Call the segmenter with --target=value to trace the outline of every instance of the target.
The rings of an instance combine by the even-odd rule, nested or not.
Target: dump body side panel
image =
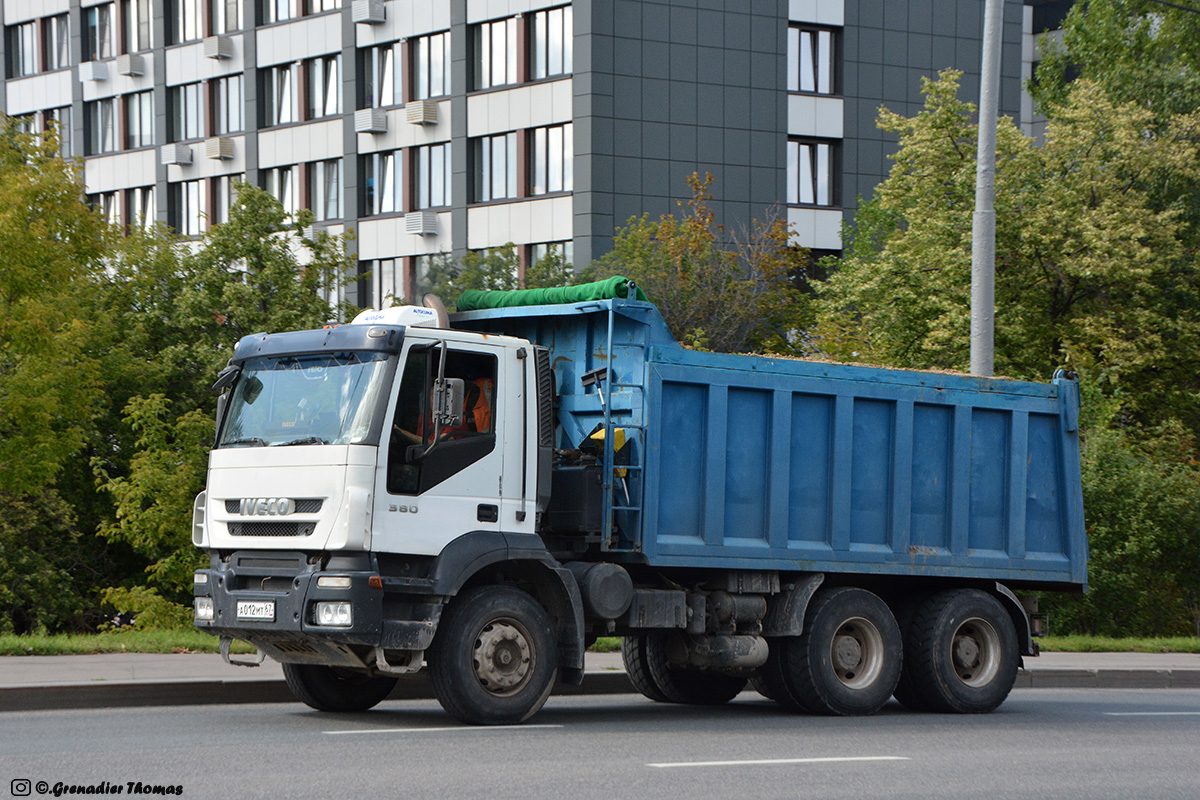
[[[569,305],[500,309],[456,315],[454,326],[524,337],[550,348],[558,389],[559,447],[574,447],[598,423],[627,428],[630,470],[612,484],[613,514],[612,557],[664,567],[763,569],[997,580],[1028,587],[1065,588],[1086,585],[1087,544],[1083,521],[1078,438],[1078,388],[1074,381],[1060,378],[1047,384],[784,359],[688,351],[674,342],[653,305],[619,300]],[[585,373],[605,365],[612,369],[602,388],[580,386]]]

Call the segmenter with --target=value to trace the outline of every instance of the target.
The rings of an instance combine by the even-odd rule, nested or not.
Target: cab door
[[[456,537],[475,530],[499,530],[500,508],[504,477],[503,434],[496,422],[505,415],[503,360],[505,349],[481,343],[413,339],[407,344],[394,397],[389,402],[388,421],[381,438],[380,456],[376,472],[372,549],[378,551],[435,555]],[[437,423],[432,412],[434,383],[439,377],[463,382],[463,413],[453,421]]]

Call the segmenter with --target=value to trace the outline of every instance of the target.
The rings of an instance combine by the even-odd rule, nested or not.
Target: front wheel
[[[810,713],[830,715],[869,715],[879,710],[891,696],[899,681],[902,659],[902,640],[897,622],[886,604],[872,592],[852,587],[839,587],[820,592],[807,610],[802,635],[786,648],[786,677],[796,703]]]
[[[371,676],[364,673],[328,666],[284,663],[282,667],[288,687],[296,697],[307,705],[319,711],[336,712],[351,712],[368,710],[384,700],[396,685],[397,679],[393,677]]]
[[[548,697],[557,675],[558,650],[547,613],[530,595],[516,588],[504,586],[483,586],[464,592],[453,600],[442,617],[436,636],[427,657],[430,681],[436,697],[447,712],[461,721],[472,724],[515,724],[525,721],[540,709]]]
[[[929,708],[946,713],[986,713],[998,707],[1007,697],[1015,683],[1019,662],[1017,636],[1012,620],[997,600],[981,590],[960,589],[940,593],[928,599],[915,613],[906,644],[906,667],[911,685]]]

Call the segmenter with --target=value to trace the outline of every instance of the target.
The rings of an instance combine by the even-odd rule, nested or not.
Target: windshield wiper
[[[317,436],[310,436],[283,443],[275,446],[309,445],[310,444],[327,444],[328,442],[322,438]]]
[[[267,442],[263,439],[258,437],[248,437],[221,443],[224,446],[234,446],[245,445],[266,446]]]

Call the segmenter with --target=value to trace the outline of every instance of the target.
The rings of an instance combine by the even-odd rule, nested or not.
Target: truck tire
[[[655,686],[664,696],[667,702],[692,705],[719,705],[727,703],[743,691],[749,679],[712,672],[669,667],[667,659],[666,634],[656,634],[645,635],[645,654],[651,677]]]
[[[898,625],[888,606],[876,595],[861,588],[838,587],[819,592],[806,612],[803,632],[794,643],[786,648],[786,677],[800,706],[810,713],[826,715],[868,715],[877,712],[890,698],[898,683],[902,664],[902,641]]]
[[[912,621],[918,609],[925,601],[924,595],[902,601],[893,606],[893,611],[900,629],[905,651],[901,675],[893,696],[896,700],[911,711],[929,711],[930,707],[917,690],[912,675],[910,664],[909,644]]]
[[[929,598],[916,612],[906,644],[907,669],[911,685],[930,709],[945,713],[986,713],[998,707],[1007,697],[1015,682],[1019,661],[1017,637],[1013,622],[999,602],[989,594],[975,589],[959,589],[939,593]]]
[[[668,702],[668,698],[654,682],[650,670],[646,654],[646,635],[626,636],[622,638],[621,652],[627,675],[634,688],[652,701],[659,702]]]
[[[525,592],[509,586],[481,586],[457,595],[442,615],[438,630],[427,657],[431,685],[439,702],[450,715],[469,724],[515,724],[525,721],[539,710],[549,696],[557,675],[558,651],[548,615],[535,599]]]
[[[331,712],[351,712],[364,711],[372,708],[387,697],[397,683],[396,677],[372,676],[360,672],[321,665],[284,663],[282,667],[287,685],[291,691],[300,701],[317,710]]]
[[[789,658],[788,648],[795,642],[794,638],[777,637],[768,639],[769,654],[756,679],[756,686],[763,695],[773,700],[786,710],[795,712],[807,710],[798,700],[787,673],[787,662]]]

